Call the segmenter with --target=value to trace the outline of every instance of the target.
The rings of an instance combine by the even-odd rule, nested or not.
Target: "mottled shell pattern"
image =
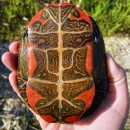
[[[81,118],[85,117],[92,113],[100,104],[105,94],[107,86],[107,79],[106,68],[105,53],[104,42],[99,29],[95,21],[87,14],[72,4],[68,3],[60,3],[56,4],[52,4],[39,11],[32,19],[29,24],[26,32],[23,37],[23,40],[21,44],[19,49],[18,70],[18,83],[19,89],[21,96],[28,107],[29,107],[46,121],[49,122],[68,123],[72,123],[77,121]]]

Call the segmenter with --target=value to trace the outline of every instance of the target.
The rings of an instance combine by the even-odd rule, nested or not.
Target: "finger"
[[[21,98],[20,93],[18,89],[17,75],[16,71],[15,71],[11,73],[10,72],[9,79],[10,83],[12,87],[19,97]]]
[[[12,71],[16,71],[17,69],[17,55],[10,52],[7,52],[3,54],[1,59],[3,63],[8,69]]]
[[[20,43],[16,41],[14,42],[12,42],[9,47],[10,52],[12,52],[14,54],[18,54],[18,50],[19,46]]]
[[[107,66],[108,82],[108,92],[115,94],[117,94],[118,90],[120,92],[121,87],[123,90],[124,88],[126,93],[127,89],[127,86],[126,73],[124,69],[116,63],[112,57],[110,56],[112,55],[107,54]]]
[[[110,54],[105,55],[107,56],[107,71],[109,83],[111,82],[112,83],[120,81],[123,77],[126,77],[126,73],[124,69],[114,61],[114,60]]]
[[[117,110],[122,116],[127,114],[129,109],[129,98],[127,81],[126,74],[125,70],[115,62],[113,58],[108,54],[107,55],[107,64],[108,80],[108,91],[107,96],[106,98],[108,102],[113,101],[114,103],[113,108]],[[108,103],[107,104],[108,106]]]

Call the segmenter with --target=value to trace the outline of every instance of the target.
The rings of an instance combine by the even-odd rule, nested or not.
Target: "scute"
[[[63,34],[63,39],[62,37],[63,41],[63,47],[66,48],[70,47],[75,48],[79,48],[87,45],[86,44],[86,43],[92,40],[92,36],[91,31],[89,32],[84,32],[75,34],[71,33],[67,33]]]
[[[21,96],[27,105],[34,111],[42,117],[45,121],[50,122],[68,123],[72,123],[79,120],[80,118],[85,117],[92,113],[100,104],[105,94],[107,84],[106,75],[105,50],[103,40],[99,29],[94,20],[87,14],[78,8],[71,4],[67,3],[61,3],[59,4],[52,4],[46,7],[37,13],[30,22],[28,26],[27,31],[23,37],[23,41],[20,47],[18,63],[18,81],[19,89]]]

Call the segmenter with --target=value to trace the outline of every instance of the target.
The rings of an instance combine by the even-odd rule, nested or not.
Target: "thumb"
[[[123,79],[124,78],[126,78],[126,73],[124,69],[118,64],[116,63],[110,54],[108,54],[106,55],[107,59],[107,67],[108,81],[110,83],[114,83],[119,81]]]
[[[124,69],[114,61],[114,59],[110,56],[112,55],[108,54],[106,55],[107,61],[107,65],[108,81],[108,87],[107,98],[106,96],[107,101],[113,100],[114,98],[115,102],[113,106],[114,107],[119,110],[117,111],[120,113],[121,111],[121,115],[126,115],[128,113],[129,107],[129,98],[128,89],[126,73]]]

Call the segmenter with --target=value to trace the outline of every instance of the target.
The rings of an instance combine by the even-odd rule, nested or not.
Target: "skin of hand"
[[[123,130],[128,116],[129,106],[129,98],[126,74],[125,70],[115,62],[113,58],[108,54],[106,54],[107,63],[108,81],[108,89],[105,97],[101,104],[96,111],[91,114],[90,116],[71,124],[67,124],[49,123],[45,122],[40,116],[33,112],[40,124],[42,129],[45,130],[98,130]],[[6,67],[12,71],[9,76],[9,80],[11,85],[20,98],[21,98],[18,88],[17,81],[17,62],[18,54],[19,42],[14,42],[10,44],[9,48],[9,52],[4,53],[2,57],[2,61],[5,65]]]

